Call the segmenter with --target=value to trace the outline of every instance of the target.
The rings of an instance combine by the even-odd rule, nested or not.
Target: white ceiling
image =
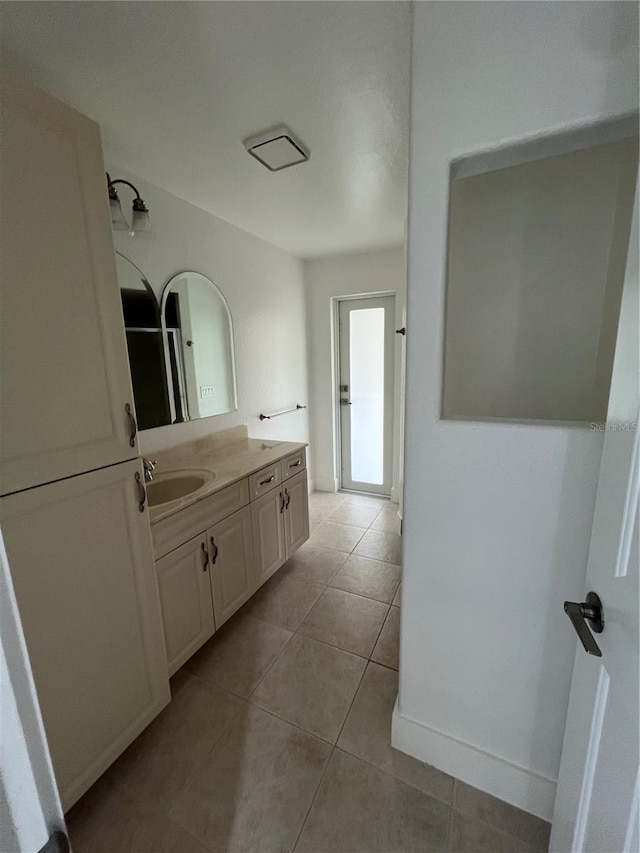
[[[0,4],[3,65],[100,122],[108,158],[177,195],[303,258],[392,245],[402,241],[406,204],[411,10],[408,2],[140,2],[9,2]],[[242,139],[283,123],[311,150],[310,162],[271,174],[242,148]]]

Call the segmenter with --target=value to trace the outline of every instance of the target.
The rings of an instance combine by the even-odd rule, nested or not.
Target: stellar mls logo
[[[638,423],[634,422],[614,422],[606,423],[590,422],[590,430],[593,431],[603,432],[607,431],[616,432],[636,432],[638,429]]]

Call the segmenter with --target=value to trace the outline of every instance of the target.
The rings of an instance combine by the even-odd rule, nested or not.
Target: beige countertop
[[[157,460],[154,479],[159,480],[166,474],[177,472],[200,471],[207,480],[201,488],[173,501],[150,507],[149,513],[152,525],[279,460],[307,446],[307,443],[248,438],[239,427],[201,440],[152,454]],[[213,475],[210,480],[206,475]]]

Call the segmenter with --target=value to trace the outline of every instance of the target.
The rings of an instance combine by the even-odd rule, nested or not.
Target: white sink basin
[[[179,470],[162,473],[155,475],[153,481],[146,484],[149,507],[152,507],[173,502],[196,492],[215,479],[215,474],[209,471],[197,469]]]

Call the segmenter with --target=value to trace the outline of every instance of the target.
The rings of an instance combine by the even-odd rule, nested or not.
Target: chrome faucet
[[[153,479],[153,472],[155,468],[157,463],[148,459],[144,457],[142,460],[144,472],[144,478],[145,482],[151,482]]]

